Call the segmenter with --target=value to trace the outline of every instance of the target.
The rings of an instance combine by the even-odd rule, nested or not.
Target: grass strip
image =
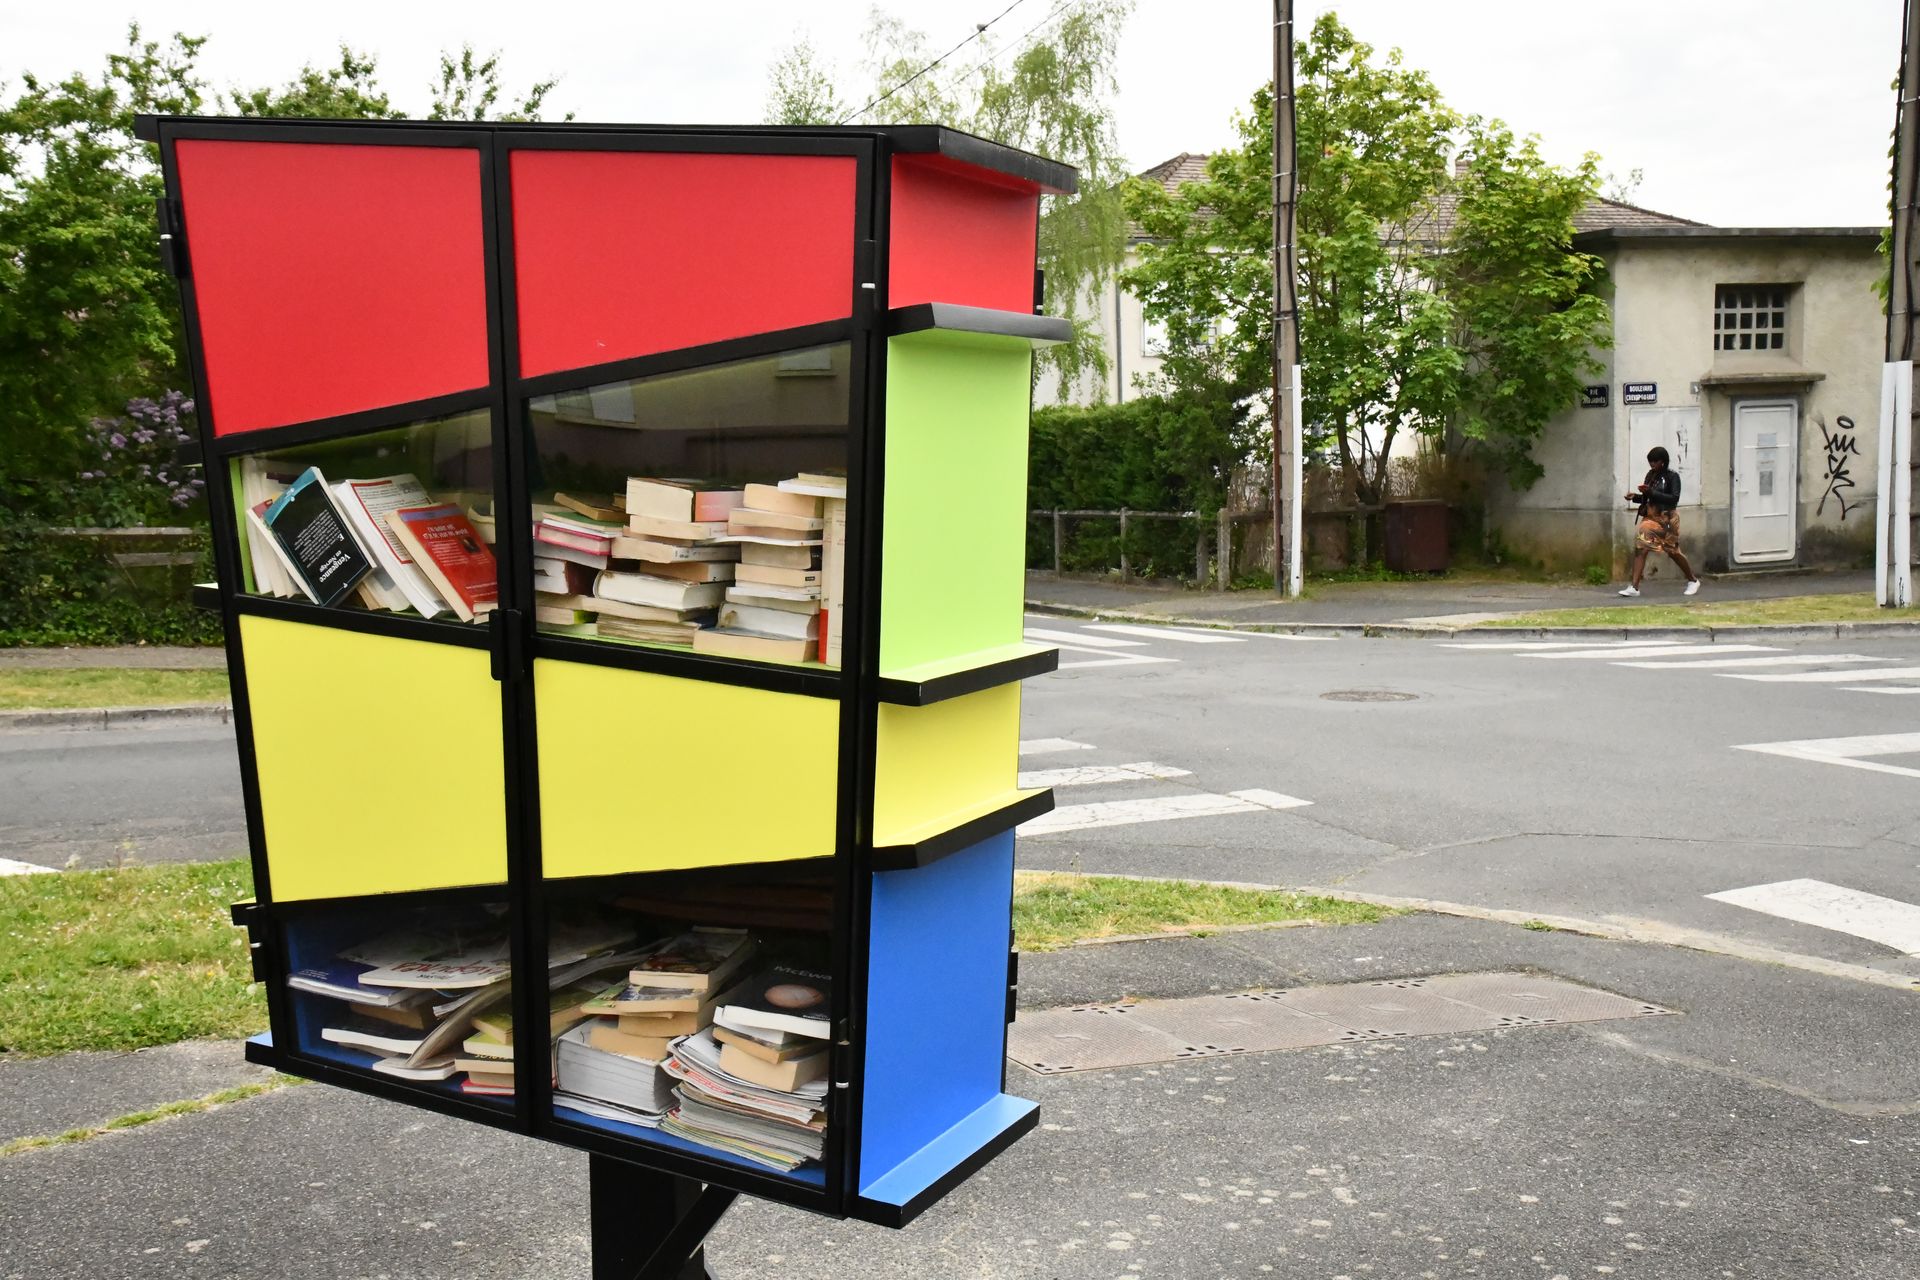
[[[33,1151],[81,1143],[111,1132],[135,1128],[170,1118],[203,1112],[222,1105],[244,1100],[304,1082],[298,1078],[276,1074],[272,1079],[223,1089],[197,1098],[166,1103],[151,1109],[116,1117],[100,1125],[71,1129],[59,1134],[21,1137],[0,1145],[0,1158]]]
[[[1673,627],[1697,627],[1781,624],[1818,624],[1883,621],[1913,621],[1920,618],[1920,611],[1881,608],[1875,604],[1872,594],[1864,592],[1764,600],[1713,602],[1699,600],[1658,605],[1610,606],[1533,612],[1495,619],[1481,625],[1492,627],[1662,626]],[[1713,588],[1709,583],[1704,592],[1710,594]]]
[[[122,706],[153,706],[227,702],[230,687],[225,670],[178,670],[127,668],[75,668],[71,669],[14,669],[0,671],[0,710],[33,710]]]
[[[1050,951],[1088,939],[1185,931],[1192,932],[1227,926],[1290,923],[1333,924],[1372,923],[1399,913],[1388,908],[1278,890],[1250,890],[1199,883],[1021,871],[1015,877],[1013,912],[1016,946],[1023,951]]]
[[[264,998],[252,982],[244,932],[230,925],[229,905],[252,896],[250,869],[245,859],[213,863],[157,865],[0,878],[0,1054],[45,1055],[84,1050],[121,1051],[204,1037],[238,1038],[260,1031],[266,1024]]]

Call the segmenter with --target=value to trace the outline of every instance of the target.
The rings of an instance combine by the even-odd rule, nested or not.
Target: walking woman
[[[1626,496],[1626,502],[1638,506],[1638,520],[1630,584],[1617,593],[1632,598],[1641,594],[1640,588],[1649,554],[1656,551],[1667,555],[1687,578],[1683,594],[1690,596],[1699,591],[1700,581],[1680,548],[1677,507],[1681,494],[1681,478],[1670,467],[1668,453],[1663,446],[1650,449],[1647,459],[1650,469],[1637,492]]]

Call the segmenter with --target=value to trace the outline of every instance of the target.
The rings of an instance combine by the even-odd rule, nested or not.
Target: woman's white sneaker
[[[1697,593],[1700,588],[1701,584],[1700,580],[1696,578],[1686,584],[1683,594],[1687,596],[1691,596]]]
[[[1630,585],[1618,591],[1618,596],[1629,597],[1636,597],[1642,594],[1635,586]]]

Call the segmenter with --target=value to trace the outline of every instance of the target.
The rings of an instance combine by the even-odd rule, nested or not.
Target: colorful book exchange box
[[[596,1202],[630,1226],[651,1186],[673,1202],[657,1221],[690,1249],[734,1193],[900,1226],[1035,1124],[1035,1104],[1004,1093],[1014,827],[1053,803],[1016,781],[1021,679],[1054,669],[1055,653],[1021,641],[1027,438],[1033,349],[1069,336],[1066,323],[1036,315],[1038,202],[1075,186],[1070,168],[942,128],[685,128],[142,119],[165,167],[161,246],[183,293],[217,539],[219,584],[258,900],[237,907],[270,1001],[271,1031],[248,1044],[251,1059],[293,1073],[593,1152]]]

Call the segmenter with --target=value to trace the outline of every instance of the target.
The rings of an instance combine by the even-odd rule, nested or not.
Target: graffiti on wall
[[[1829,497],[1836,502],[1840,519],[1843,523],[1852,507],[1845,495],[1857,486],[1850,469],[1859,456],[1855,422],[1847,415],[1836,415],[1834,430],[1829,430],[1823,415],[1815,414],[1815,421],[1823,435],[1825,466],[1824,477],[1826,484],[1815,515],[1822,514]]]

